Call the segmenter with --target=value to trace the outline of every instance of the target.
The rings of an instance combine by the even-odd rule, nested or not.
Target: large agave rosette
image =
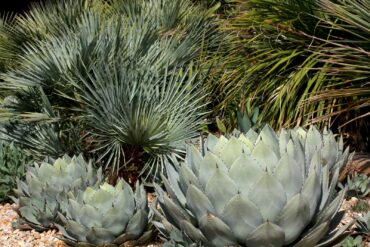
[[[152,208],[161,219],[156,225],[161,232],[170,237],[173,242],[185,242],[192,246],[244,246],[253,247],[270,246],[274,247],[285,246],[307,247],[312,246],[326,246],[339,239],[348,226],[336,230],[344,212],[338,212],[346,190],[337,193],[335,189],[340,169],[348,160],[349,150],[343,151],[343,140],[337,141],[331,132],[325,131],[323,135],[313,126],[307,132],[303,129],[283,130],[278,134],[266,125],[259,134],[253,131],[232,138],[209,136],[199,152],[194,146],[188,147],[187,156],[184,163],[168,166],[167,177],[163,176],[166,192],[156,185],[160,210]]]

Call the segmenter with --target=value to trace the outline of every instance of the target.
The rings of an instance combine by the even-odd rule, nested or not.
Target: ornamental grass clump
[[[12,198],[17,205],[17,211],[19,215],[19,219],[16,223],[16,227],[26,229],[32,228],[41,231],[50,228],[55,228],[55,223],[59,223],[58,211],[62,209],[67,199],[67,192],[76,192],[81,189],[85,189],[89,186],[93,186],[102,181],[102,173],[101,169],[95,170],[91,163],[87,163],[81,155],[70,158],[67,154],[62,158],[58,159],[52,164],[44,162],[39,165],[37,164],[33,167],[28,168],[25,181],[18,181],[18,188],[15,192],[17,196]]]
[[[314,126],[307,131],[301,128],[281,131],[277,134],[269,126],[265,126],[259,134],[251,130],[237,137],[226,138],[210,135],[199,151],[193,146],[189,147],[185,162],[167,166],[167,176],[162,176],[166,192],[157,185],[156,189],[160,210],[153,207],[154,212],[160,217],[160,221],[155,223],[160,232],[170,238],[173,243],[187,243],[183,246],[246,246],[250,247],[273,246],[294,246],[298,247],[319,246],[327,246],[340,239],[345,231],[352,222],[341,228],[336,228],[344,214],[338,211],[346,191],[335,192],[340,168],[346,163],[349,156],[348,147],[344,152],[342,138],[337,142],[332,132],[326,130],[322,135]]]

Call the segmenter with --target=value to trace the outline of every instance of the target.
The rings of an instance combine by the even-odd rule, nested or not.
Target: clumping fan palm
[[[0,113],[0,118],[6,126],[6,134],[21,144],[36,157],[41,158],[45,156],[59,157],[65,153],[73,154],[79,152],[90,153],[90,157],[96,159],[114,178],[125,169],[144,176],[149,180],[155,179],[165,160],[169,159],[172,152],[179,154],[184,150],[183,142],[194,137],[202,115],[203,98],[202,81],[207,74],[208,69],[201,66],[201,59],[207,56],[207,51],[215,48],[218,43],[217,24],[213,15],[217,7],[208,10],[189,1],[176,0],[124,1],[120,0],[102,1],[82,0],[76,1],[64,0],[54,4],[50,3],[33,8],[24,16],[15,16],[0,30],[8,42],[0,43],[0,58],[7,62],[7,57],[16,57],[15,64],[3,65],[7,68],[1,75],[3,81],[0,90],[8,99],[3,103]]]
[[[114,186],[104,183],[97,188],[87,187],[86,190],[81,190],[76,193],[70,193],[68,202],[63,212],[59,214],[61,220],[61,224],[57,226],[63,236],[62,239],[71,246],[113,246],[135,246],[145,244],[151,237],[152,230],[148,230],[148,208],[146,194],[143,186],[137,183],[135,192],[132,191],[130,185],[121,180]]]
[[[146,172],[146,177],[162,171],[163,164],[171,159],[170,152],[179,156],[185,149],[185,140],[195,136],[201,120],[201,101],[203,97],[199,90],[193,91],[196,81],[196,75],[192,75],[187,71],[166,74],[161,78],[155,77],[150,70],[136,73],[129,68],[118,66],[112,69],[104,65],[93,67],[90,78],[86,80],[82,78],[74,87],[83,91],[84,96],[80,100],[86,107],[88,123],[95,128],[91,132],[97,151],[103,153],[99,158],[104,160],[111,167],[112,171],[121,171],[121,161],[137,166],[139,172]],[[141,159],[147,159],[143,166]],[[150,155],[145,157],[145,153]]]
[[[27,229],[30,227],[41,231],[50,228],[55,228],[55,223],[59,223],[58,215],[58,211],[62,209],[67,198],[67,193],[84,189],[89,186],[93,186],[103,181],[101,169],[97,170],[93,168],[92,164],[85,161],[81,155],[72,157],[66,155],[62,158],[58,158],[53,164],[43,162],[27,169],[26,177],[25,181],[18,181],[18,188],[15,192],[16,196],[12,198],[17,205],[16,209],[20,217],[16,223],[16,227]]]
[[[350,149],[343,150],[343,142],[342,138],[337,142],[332,132],[326,131],[322,134],[313,126],[307,131],[302,128],[283,130],[277,135],[268,125],[258,134],[252,130],[238,137],[234,136],[228,139],[223,136],[218,138],[210,135],[199,151],[193,146],[189,147],[185,162],[173,166],[168,165],[167,177],[163,176],[166,192],[159,186],[155,186],[160,209],[152,208],[161,219],[155,223],[159,230],[174,242],[182,243],[186,246],[246,246],[250,247],[273,246],[294,246],[298,247],[321,246],[328,246],[343,236],[342,234],[352,223],[340,228],[336,228],[345,212],[338,212],[346,191],[335,192],[340,168],[347,163]]]

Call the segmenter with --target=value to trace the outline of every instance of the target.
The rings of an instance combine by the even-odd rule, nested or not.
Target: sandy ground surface
[[[39,233],[33,230],[31,231],[21,231],[17,229],[14,230],[12,227],[12,223],[17,217],[16,212],[12,210],[12,205],[8,204],[0,205],[0,246],[5,247],[65,247],[66,245],[61,241],[57,238],[57,234],[56,230]]]
[[[11,204],[4,204],[0,206],[0,246],[3,247],[67,247],[64,243],[57,238],[58,234],[55,230],[39,233],[33,230],[31,231],[21,231],[17,229],[12,229],[12,223],[17,217],[16,211],[13,211]],[[353,219],[353,217],[361,216],[361,213],[357,213],[352,211],[352,206],[355,205],[358,199],[356,198],[352,198],[343,202],[342,209],[346,210],[346,214],[342,222],[344,224],[345,224]],[[148,245],[148,247],[159,247],[160,245],[156,244],[154,245]],[[370,242],[365,245],[370,247]]]

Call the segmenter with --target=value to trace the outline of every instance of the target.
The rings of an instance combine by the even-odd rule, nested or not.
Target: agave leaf
[[[308,200],[310,209],[309,215],[311,219],[314,216],[318,202],[319,199],[321,195],[321,186],[319,186],[320,182],[319,178],[315,171],[313,170],[312,170],[304,183],[301,194]]]
[[[78,241],[75,238],[69,235],[64,227],[58,224],[55,224],[55,225],[58,229],[59,232],[61,232],[63,237],[68,239],[72,241],[73,242]]]
[[[56,169],[60,171],[64,170],[71,161],[71,159],[68,155],[64,155],[63,158],[58,158],[54,163],[55,170]]]
[[[243,143],[236,138],[235,137],[231,137],[229,140],[219,152],[215,153],[223,162],[229,169],[231,166],[238,157],[243,153],[244,147]]]
[[[116,191],[116,188],[120,190],[124,189],[123,188],[123,181],[121,178],[116,185],[115,187],[110,184],[106,183],[100,185],[100,189],[102,189],[97,192],[100,192],[107,193],[111,195],[114,195]],[[111,199],[107,199],[107,200],[112,201]],[[127,186],[128,186],[128,184],[124,184]],[[97,196],[96,193],[95,196]]]
[[[186,198],[186,202],[188,207],[196,217],[198,219],[202,218],[202,217],[208,213],[213,213],[213,215],[216,211],[208,198],[199,188],[194,185],[190,185],[187,191]]]
[[[237,187],[233,180],[224,172],[219,169],[218,169],[209,180],[206,186],[205,192],[207,196],[212,203],[216,210],[219,214],[222,212],[225,206],[233,196],[237,194]],[[222,184],[221,188],[220,184]]]
[[[186,159],[187,163],[191,168],[194,173],[198,176],[199,175],[198,173],[200,168],[200,164],[201,164],[203,159],[201,153],[192,145],[188,145],[187,148],[187,152]],[[210,138],[208,135],[208,139]],[[214,138],[216,138],[215,136]]]
[[[118,194],[117,197],[120,199],[116,200],[121,202],[117,204],[115,204],[115,208],[116,207],[128,216],[131,217],[129,216],[133,215],[135,207],[134,194],[131,188],[131,186],[126,183],[125,183],[123,191]],[[111,205],[107,205],[103,208],[105,209]]]
[[[264,172],[263,172],[261,164],[258,163],[258,161],[247,155],[243,154],[244,155],[240,155],[238,159],[233,163],[230,169],[229,174],[230,178],[237,184],[238,188],[239,191],[243,193],[248,193],[253,184],[257,181],[263,176]]]
[[[67,224],[65,225],[65,229],[68,229],[68,232],[72,237],[81,241],[86,242],[86,236],[89,231],[90,230],[79,223],[73,220],[68,220]]]
[[[67,219],[62,213],[58,212],[58,217],[59,221],[63,224],[66,224],[68,220]]]
[[[210,152],[208,152],[205,156],[199,170],[199,180],[204,189],[209,180],[218,169],[219,169],[226,172],[227,170],[226,166],[223,163],[218,157]]]
[[[285,239],[284,244],[287,245],[291,243],[296,240],[303,230],[307,225],[311,219],[309,217],[310,208],[307,199],[300,194],[298,194],[291,198],[283,209],[277,220],[277,225],[282,228],[285,234]]]
[[[238,125],[241,131],[241,132],[245,133],[252,127],[252,123],[250,119],[246,113],[247,112],[242,112],[239,110],[237,110],[237,115]]]
[[[211,242],[214,246],[218,246],[221,247],[236,244],[236,240],[234,238],[231,230],[222,220],[211,214],[210,214],[203,216],[200,220],[200,228],[210,243]]]
[[[293,196],[297,194],[301,189],[303,184],[301,173],[302,174],[301,168],[303,168],[293,160],[288,154],[284,154],[281,158],[277,165],[276,169],[274,173],[275,176],[283,186],[288,200]]]
[[[183,220],[190,220],[190,219],[187,213],[181,208],[177,205],[166,195],[164,195],[163,198],[163,207],[161,206],[163,209],[165,206],[167,212],[175,222],[177,226]]]
[[[232,231],[237,239],[240,243],[244,242],[245,238],[248,237],[253,230],[263,223],[263,218],[255,204],[254,204],[245,197],[239,194],[234,196],[225,207],[221,217],[224,222],[229,225]]]
[[[320,151],[316,151],[315,153],[314,151],[311,161],[309,171],[310,174],[311,170],[315,171],[321,181],[322,167],[323,167],[321,161],[321,155]]]
[[[161,222],[158,222],[154,221],[153,223],[161,233],[162,233],[166,236],[168,236],[172,235],[172,236],[176,235],[176,238],[180,238],[181,240],[181,231],[175,226],[171,223],[158,212],[158,210],[154,209],[153,210],[157,216],[161,219]]]
[[[279,247],[283,246],[284,242],[284,236],[285,238],[284,232],[280,227],[270,222],[266,222],[254,230],[246,239],[246,245],[252,247]]]
[[[140,237],[139,239],[131,241],[130,244],[132,244],[134,246],[143,246],[149,242],[152,239],[153,235],[153,231],[151,230],[144,232]]]
[[[183,206],[185,206],[186,202],[186,198],[181,189],[177,186],[172,186],[169,182],[166,177],[162,176],[161,175],[162,181],[165,187],[167,192],[174,201],[175,199],[175,201]],[[158,189],[155,190],[158,191]],[[175,191],[176,188],[176,193]]]
[[[83,194],[83,201],[89,203],[93,201],[93,198],[95,191],[92,187],[87,187]]]
[[[322,157],[323,165],[328,165],[331,169],[336,162],[338,153],[337,144],[335,139],[332,132],[331,132],[330,137],[326,137],[324,134],[324,145],[322,149],[321,148],[322,153]]]
[[[131,234],[132,234],[133,238],[134,239],[135,239],[139,238],[142,234],[148,221],[148,217],[147,213],[142,210],[138,210],[135,214],[130,220],[126,228],[126,233]]]
[[[24,195],[29,196],[30,196],[29,190],[27,184],[25,182],[21,181],[18,180],[17,185],[18,183],[18,189],[19,187],[18,191],[20,190]]]
[[[252,157],[256,159],[260,164],[262,164],[264,170],[266,170],[270,172],[273,172],[279,160],[277,155],[276,154],[265,142],[262,141],[257,143],[252,152]]]
[[[188,237],[194,241],[199,241],[203,243],[208,243],[208,241],[200,230],[194,227],[190,222],[186,221],[182,221],[181,223],[181,227]]]
[[[249,139],[253,144],[254,145],[257,141],[258,137],[258,133],[252,129],[250,129],[245,135],[247,139]]]
[[[327,232],[329,227],[328,224],[328,222],[324,222],[311,230],[308,234],[301,239],[298,243],[293,246],[295,247],[314,247]]]
[[[212,150],[213,153],[217,155],[221,153],[222,153],[222,151],[225,147],[229,141],[229,140],[222,135],[222,136],[218,138],[217,142],[214,146]]]
[[[253,140],[248,139],[245,135],[241,134],[239,137],[239,140],[245,144],[245,147],[244,152],[250,154],[254,147],[254,142],[255,140],[251,141]]]
[[[68,202],[68,206],[66,207],[68,207],[67,211],[69,215],[70,213],[71,218],[76,219],[80,222],[79,219],[80,219],[79,216],[81,214],[80,212],[81,208],[80,207],[81,205],[79,203],[72,199],[69,199]]]
[[[198,179],[187,165],[182,164],[180,168],[179,175],[180,185],[182,189],[182,191],[187,191],[188,187],[190,184],[194,184],[195,186],[200,187],[200,184]]]
[[[139,181],[137,181],[136,184],[135,189],[136,187],[135,194],[135,198],[136,208],[146,210],[148,209],[147,194],[144,188],[144,186],[139,184]]]
[[[291,139],[288,143],[287,148],[287,152],[290,157],[294,157],[294,160],[299,164],[297,165],[301,168],[302,176],[301,174],[302,179],[306,179],[305,178],[308,173],[308,165],[306,165],[305,160],[304,151],[302,146],[300,142],[293,142]]]
[[[326,203],[326,202],[329,198],[329,181],[330,177],[329,168],[328,166],[324,166],[322,170],[322,196],[321,203],[319,207],[320,211]]]
[[[259,181],[257,181],[250,191],[248,196],[253,203],[258,207],[265,221],[274,221],[281,211],[285,205],[287,201],[286,195],[283,187],[279,181],[273,176],[266,173],[264,174]],[[275,203],[265,203],[269,201],[273,201]]]
[[[108,230],[103,228],[93,227],[91,228],[90,228],[86,235],[86,239],[88,243],[95,244],[95,245],[102,244],[107,244],[112,243],[114,239],[115,239],[113,233]]]
[[[318,213],[316,222],[315,226],[316,225],[320,224],[326,221],[330,221],[338,211],[340,207],[344,197],[346,193],[346,190],[342,190],[332,202],[325,208],[320,212]]]
[[[124,231],[129,220],[128,217],[119,210],[117,208],[111,207],[113,208],[108,209],[101,219],[100,220],[100,224],[95,224],[95,226],[101,227],[105,229],[108,229],[116,236],[120,234]],[[97,214],[95,214],[99,216],[101,215]]]
[[[206,146],[208,150],[214,150],[214,148],[218,142],[219,140],[216,136],[210,133],[207,137],[206,144]]]
[[[176,196],[182,204],[185,204],[186,201],[185,196],[180,187],[178,182],[179,180],[179,176],[177,172],[173,166],[168,164],[166,167],[167,171],[168,182],[167,184],[171,187],[176,194]],[[163,176],[162,175],[162,180],[167,179]]]
[[[39,178],[35,178],[31,180],[28,183],[28,189],[30,192],[31,190],[34,195],[40,195],[43,185],[43,183],[42,182],[37,179]]]
[[[245,133],[252,127],[252,123],[249,117],[245,111],[243,113],[239,108],[236,112],[237,119],[238,121],[238,125],[240,129],[241,132]]]
[[[34,208],[27,206],[23,206],[25,207],[21,207],[19,210],[22,216],[30,222],[37,225],[39,224],[39,222],[36,218],[35,215],[36,213]]]
[[[328,184],[324,184],[324,181],[322,182],[323,184],[323,186],[328,186],[324,188],[323,189],[321,203],[319,208],[320,212],[323,208],[327,207],[329,202],[331,198],[333,198],[337,184],[338,184],[339,172],[339,168],[336,168],[331,176],[331,178],[330,187]],[[326,180],[328,180],[330,176],[329,175],[329,170],[325,171],[325,167],[323,168],[324,172],[322,174],[323,180],[324,180],[324,176],[326,176]]]
[[[51,175],[49,174],[55,174],[56,172],[56,171],[53,165],[49,164],[45,162],[43,162],[37,172],[38,173],[38,177],[41,179],[45,179]]]
[[[280,131],[278,144],[280,153],[280,157],[281,156],[287,152],[287,147],[288,143],[290,140],[290,132],[285,129],[281,129]]]
[[[322,137],[320,133],[316,127],[312,126],[311,126],[308,131],[307,133],[305,145],[305,155],[306,163],[310,163],[313,155],[316,151],[321,150],[323,143]]]
[[[336,164],[334,165],[336,166],[340,169],[345,165],[349,162],[347,161],[352,161],[354,154],[354,153],[349,154],[349,147],[347,147],[343,153],[340,159],[338,160],[340,161]]]
[[[99,209],[95,208],[88,204],[83,204],[85,205],[79,205],[80,207],[79,222],[85,226],[89,228],[94,227],[101,227],[102,221],[101,217],[99,215]]]
[[[353,219],[345,225],[336,230],[323,239],[321,239],[320,243],[316,246],[319,247],[328,246],[332,246],[333,242],[339,242],[349,235],[350,233],[344,234],[356,221],[357,220]]]
[[[265,125],[261,131],[259,136],[265,144],[269,145],[270,149],[272,149],[277,157],[280,158],[279,140],[276,134],[271,128],[269,125]]]

